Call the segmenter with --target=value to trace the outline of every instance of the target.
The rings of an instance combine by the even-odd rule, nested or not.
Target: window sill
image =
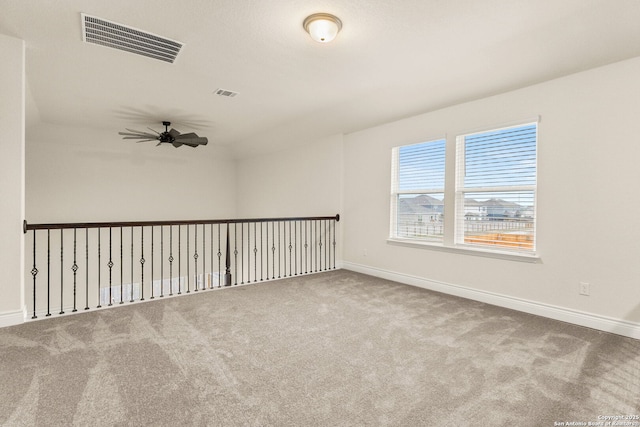
[[[386,243],[393,245],[432,250],[460,254],[514,261],[532,263],[542,263],[541,258],[535,254],[523,254],[506,251],[490,251],[461,245],[453,246],[444,246],[440,244],[418,241],[410,239],[388,238]]]

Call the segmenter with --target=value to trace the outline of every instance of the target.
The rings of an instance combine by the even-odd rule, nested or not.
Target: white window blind
[[[528,253],[535,252],[536,240],[535,224],[537,165],[537,122],[517,126],[458,136],[456,146],[456,220],[455,243],[497,250],[509,250]]]
[[[393,172],[391,202],[391,237],[422,240],[432,242],[442,242],[444,231],[444,191],[445,169],[445,139],[437,140],[393,148],[392,167]]]

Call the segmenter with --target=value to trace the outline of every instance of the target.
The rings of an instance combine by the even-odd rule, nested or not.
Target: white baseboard
[[[0,327],[4,327],[16,325],[24,323],[25,319],[25,313],[22,311],[14,311],[8,312],[0,313]]]
[[[348,270],[386,279],[405,284],[440,292],[515,310],[566,322],[636,339],[640,339],[640,323],[629,322],[623,319],[612,318],[551,305],[522,299],[509,296],[442,282],[354,263],[342,261],[341,267]]]

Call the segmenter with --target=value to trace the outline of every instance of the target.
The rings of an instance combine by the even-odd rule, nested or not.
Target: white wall
[[[640,201],[637,189],[640,178],[640,78],[640,57],[508,93],[448,108],[362,131],[345,136],[344,163],[344,260],[347,266],[376,274],[400,277],[442,290],[456,292],[455,286],[463,286],[467,296],[487,296],[489,301],[520,308],[523,303],[541,314],[557,311],[576,314],[585,318],[630,322],[633,329],[640,321]],[[542,118],[539,129],[538,246],[541,263],[536,264],[398,246],[386,243],[389,232],[390,158],[392,146],[422,141],[446,134],[449,154],[456,134],[537,116]],[[580,296],[577,291],[580,280],[591,283],[591,296]],[[453,158],[448,158],[447,186],[451,186],[453,178]]]
[[[29,128],[26,137],[26,217],[29,223],[54,222],[202,219],[227,218],[235,217],[235,162],[225,150],[212,144],[194,149],[189,147],[155,146],[153,142],[139,143],[122,140],[115,129],[107,131],[40,124]]]
[[[0,127],[2,134],[0,141],[0,210],[1,214],[0,227],[0,269],[2,273],[0,284],[0,326],[14,323],[22,317],[23,281],[23,246],[22,221],[24,217],[24,68],[24,41],[0,35],[0,50],[2,57],[0,64]]]
[[[238,215],[243,218],[258,217],[302,216],[329,216],[341,213],[342,203],[342,161],[343,135],[334,135],[308,144],[263,156],[250,158],[238,161],[237,176],[238,193],[237,206]]]

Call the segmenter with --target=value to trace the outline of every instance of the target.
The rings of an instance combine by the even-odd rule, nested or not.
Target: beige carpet
[[[208,292],[39,321],[0,330],[0,424],[8,426],[129,425],[296,426],[552,426],[570,422],[597,422],[601,416],[640,415],[640,341],[583,328],[341,270],[267,283]]]

